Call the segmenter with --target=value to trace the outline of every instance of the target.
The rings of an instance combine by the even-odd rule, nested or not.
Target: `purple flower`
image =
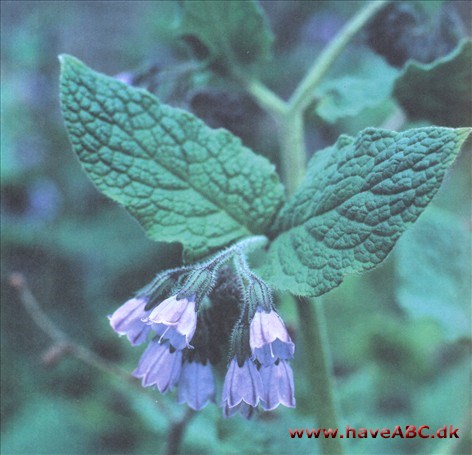
[[[168,339],[170,344],[176,349],[181,350],[186,347],[192,348],[189,343],[194,335],[196,328],[197,320],[195,296],[186,297],[179,300],[175,295],[165,300],[154,309],[148,317],[144,319],[144,323],[151,324],[152,329],[161,336],[161,340],[164,338]]]
[[[293,372],[288,362],[284,360],[280,360],[279,362],[268,366],[261,366],[260,373],[263,385],[263,395],[261,403],[262,407],[267,411],[273,410],[280,404],[289,407],[295,407],[294,387]]]
[[[122,72],[115,75],[114,74],[114,78],[124,83],[129,85],[133,85],[133,80],[134,78],[132,73],[128,72]]]
[[[154,339],[148,346],[141,356],[138,366],[132,374],[138,378],[142,378],[142,385],[146,387],[155,385],[160,392],[164,393],[173,388],[180,378],[182,363],[182,351],[178,350],[170,350],[170,346],[168,342],[162,343]]]
[[[294,352],[294,345],[280,316],[273,310],[269,312],[264,311],[261,307],[258,307],[250,326],[250,346],[252,351],[253,357],[259,361],[263,365],[268,365],[272,364],[278,359],[289,359],[293,358]]]
[[[144,309],[148,301],[148,299],[144,297],[136,297],[127,301],[121,306],[111,315],[109,317],[110,324],[114,331],[120,335],[126,335],[132,345],[139,345],[145,341],[150,331],[150,327],[141,320],[149,315],[150,311],[145,311]]]
[[[247,416],[248,411],[252,411],[245,404],[256,408],[263,394],[263,387],[261,378],[256,366],[252,360],[246,359],[243,365],[240,367],[235,356],[231,361],[227,372],[225,378],[222,397],[222,404],[224,408],[224,412],[225,416],[230,416],[238,411]]]
[[[255,409],[255,408],[242,401],[237,405],[236,406],[231,408],[226,404],[223,409],[223,413],[224,417],[228,418],[231,417],[237,413],[239,413],[244,417],[247,419],[250,419],[254,413]]]
[[[214,401],[215,389],[215,383],[212,368],[208,361],[205,366],[199,362],[184,362],[178,386],[178,402],[182,404],[186,402],[189,407],[197,411],[205,407],[209,401]]]

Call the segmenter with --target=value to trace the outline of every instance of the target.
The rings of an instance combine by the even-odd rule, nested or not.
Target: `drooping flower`
[[[280,360],[279,361],[268,366],[262,366],[259,371],[260,373],[263,385],[263,395],[261,405],[265,411],[269,411],[274,409],[280,404],[289,407],[295,407],[294,386],[293,373],[288,361]]]
[[[144,310],[148,300],[146,297],[135,297],[127,301],[115,311],[112,315],[108,316],[112,329],[121,336],[126,335],[132,345],[138,345],[145,342],[150,331],[150,327],[141,320],[146,317],[152,312]]]
[[[187,403],[189,407],[197,411],[205,407],[210,401],[214,401],[215,393],[215,382],[212,369],[210,362],[207,362],[205,365],[197,361],[184,361],[178,386],[178,403]]]
[[[251,322],[250,329],[250,345],[253,356],[256,359],[263,365],[268,365],[272,364],[278,359],[289,359],[293,358],[295,347],[280,316],[273,310],[266,312],[263,308],[258,307]]]
[[[238,411],[247,416],[248,412],[253,410],[247,408],[245,404],[253,408],[257,406],[263,395],[263,386],[261,377],[254,363],[251,359],[246,359],[241,367],[239,366],[236,356],[230,362],[228,370],[226,374],[223,388],[222,401],[225,416],[230,416]]]
[[[132,374],[136,377],[142,379],[142,384],[144,387],[155,386],[162,394],[172,389],[177,383],[180,377],[182,364],[182,351],[172,349],[168,342],[160,343],[158,339],[153,339],[141,356],[138,366]]]
[[[243,401],[236,405],[237,406],[231,408],[226,404],[223,408],[223,413],[224,417],[228,418],[233,416],[238,413],[242,416],[247,419],[250,419],[253,415],[255,411],[255,408],[247,404],[247,403]]]
[[[169,343],[177,350],[181,350],[186,347],[191,348],[190,342],[195,332],[197,323],[197,318],[195,297],[194,295],[178,299],[176,295],[165,300],[156,307],[144,321],[145,323],[150,324],[153,330],[164,339],[168,339]]]
[[[238,413],[249,419],[256,411],[260,402],[262,409],[271,410],[282,404],[288,407],[295,407],[293,374],[288,362],[294,355],[294,346],[282,320],[274,309],[271,289],[250,270],[237,244],[233,249],[229,248],[203,263],[165,271],[158,274],[152,282],[139,291],[138,297],[129,300],[109,317],[112,328],[121,335],[127,335],[132,344],[140,344],[146,340],[151,331],[156,334],[143,353],[133,375],[141,380],[143,387],[153,387],[164,393],[177,387],[178,402],[187,404],[193,410],[199,410],[215,399],[215,380],[212,367],[221,357],[221,347],[226,345],[230,330],[229,362],[222,393],[223,416],[229,417]],[[240,260],[235,262],[225,275],[219,276],[218,271],[231,254],[239,255]],[[226,285],[218,285],[217,278]]]

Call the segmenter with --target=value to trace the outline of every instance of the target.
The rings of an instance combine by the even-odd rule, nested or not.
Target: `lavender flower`
[[[225,377],[222,398],[222,404],[224,408],[224,416],[230,416],[239,411],[248,418],[251,410],[246,405],[255,408],[258,404],[263,394],[263,387],[260,375],[253,361],[247,358],[243,365],[239,366],[238,362],[235,356],[230,363],[228,370]]]
[[[189,343],[194,335],[196,328],[197,320],[195,296],[181,298],[177,300],[177,296],[173,296],[165,300],[155,308],[147,318],[143,319],[145,323],[150,324],[152,328],[157,334],[161,336],[161,340],[164,338],[168,339],[170,344],[177,350],[183,350],[185,347],[192,348]]]
[[[223,413],[224,417],[228,418],[231,417],[237,413],[239,413],[244,417],[247,419],[250,419],[254,413],[255,409],[255,408],[247,404],[247,403],[243,401],[236,405],[237,406],[231,408],[227,405],[225,405],[223,409]]]
[[[132,345],[139,345],[145,341],[150,331],[150,327],[141,320],[149,315],[150,311],[145,311],[144,309],[148,301],[147,297],[137,297],[128,300],[111,315],[109,316],[110,324],[114,331],[120,335],[126,335]]]
[[[182,364],[182,351],[170,349],[171,347],[168,342],[161,343],[157,340],[153,340],[148,346],[141,356],[137,369],[131,374],[138,378],[142,378],[142,385],[146,387],[155,385],[162,394],[173,389],[180,377]]]
[[[183,365],[178,387],[178,402],[182,404],[186,402],[189,407],[197,411],[205,407],[209,401],[214,401],[215,391],[215,382],[210,361],[204,365],[196,361],[190,362],[186,361]]]
[[[133,81],[134,77],[132,73],[128,72],[122,72],[115,75],[114,76],[115,79],[119,80],[119,81],[129,85],[133,85]]]
[[[264,410],[269,411],[275,409],[279,404],[283,404],[285,406],[294,408],[296,404],[294,394],[294,383],[292,370],[288,362],[284,360],[278,360],[280,361],[265,367],[263,365],[260,370],[259,369],[263,385],[263,395],[261,403]]]
[[[293,373],[287,361],[294,355],[294,346],[282,320],[274,309],[270,288],[250,270],[237,244],[233,249],[229,248],[203,263],[162,272],[140,292],[138,297],[129,300],[109,316],[111,327],[121,335],[126,335],[133,345],[143,343],[151,331],[156,334],[142,354],[137,367],[132,374],[141,380],[143,387],[153,387],[164,393],[177,387],[178,403],[185,403],[195,411],[201,410],[211,401],[215,401],[215,380],[211,364],[220,358],[219,345],[227,339],[228,332],[232,326],[229,362],[222,393],[223,416],[228,417],[238,413],[249,419],[255,412],[260,402],[263,410],[272,410],[282,404],[288,407],[295,407]],[[237,293],[239,315],[220,311],[209,294],[212,290],[218,277],[218,271],[231,254],[238,254],[239,260],[234,266],[241,276],[231,283],[248,288]],[[162,301],[176,285],[181,287],[176,294]],[[227,304],[226,296],[222,296],[222,301]]]
[[[250,345],[253,356],[253,358],[258,360],[262,365],[271,365],[278,359],[289,359],[293,358],[294,352],[294,345],[280,316],[273,310],[269,312],[264,311],[261,307],[258,307],[250,325]]]

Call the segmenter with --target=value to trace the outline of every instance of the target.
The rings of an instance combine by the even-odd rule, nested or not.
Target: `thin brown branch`
[[[63,353],[69,354],[88,365],[100,371],[118,379],[123,383],[134,388],[138,393],[146,395],[150,399],[158,406],[160,411],[166,413],[172,421],[178,422],[181,420],[173,417],[170,409],[161,402],[154,399],[148,393],[128,372],[108,360],[103,358],[84,346],[74,341],[50,319],[48,315],[44,312],[39,303],[31,291],[24,276],[20,273],[12,273],[10,276],[10,283],[17,291],[21,302],[26,311],[31,317],[36,325],[41,329],[43,333],[49,337],[55,347],[60,347]]]

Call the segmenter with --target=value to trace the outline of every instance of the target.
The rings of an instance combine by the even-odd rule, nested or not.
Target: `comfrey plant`
[[[205,262],[162,272],[147,286],[134,297],[126,302],[109,317],[112,328],[120,335],[126,335],[132,346],[150,341],[133,375],[141,380],[144,387],[153,386],[163,394],[178,386],[178,401],[195,410],[200,410],[211,401],[215,401],[215,381],[212,366],[220,357],[211,354],[221,343],[221,335],[211,327],[222,325],[232,330],[229,367],[225,380],[222,400],[225,416],[230,416],[239,411],[248,418],[259,403],[264,410],[272,410],[280,404],[291,407],[295,406],[293,374],[288,362],[294,355],[294,346],[282,320],[273,307],[271,291],[267,284],[249,269],[243,249],[254,244],[267,242],[265,238],[255,236],[241,241],[217,254]],[[211,297],[222,266],[231,259],[234,263],[233,268],[225,268],[225,280],[238,282],[241,298],[239,303],[240,315],[237,321],[230,311],[222,322],[220,313],[211,312]]]
[[[337,287],[346,275],[372,269],[385,259],[401,235],[427,207],[470,132],[470,128],[424,127],[397,132],[379,128],[366,128],[353,137],[343,135],[332,145],[315,153],[305,166],[304,114],[331,89],[320,84],[331,65],[351,39],[387,2],[369,2],[325,48],[287,102],[263,85],[255,75],[269,57],[273,37],[257,2],[185,2],[181,34],[206,50],[200,68],[245,90],[276,122],[279,135],[281,180],[268,160],[245,147],[237,137],[223,129],[212,129],[191,113],[165,105],[148,91],[131,87],[122,81],[94,72],[74,57],[62,56],[61,91],[63,112],[72,145],[84,168],[99,190],[126,208],[154,241],[179,242],[183,247],[183,267],[160,272],[153,281],[110,316],[110,324],[119,335],[126,335],[133,346],[149,342],[134,373],[145,387],[156,387],[162,394],[176,387],[178,400],[196,410],[215,400],[216,386],[214,367],[223,357],[228,361],[221,401],[225,417],[239,412],[248,418],[257,408],[269,411],[280,405],[295,407],[294,378],[290,364],[295,352],[294,344],[274,305],[273,290],[291,295],[297,300],[301,333],[307,346],[306,369],[314,388],[313,403],[319,426],[337,427],[323,319],[319,302],[310,300]],[[464,40],[452,54],[429,66],[413,63],[402,71],[390,68],[388,88],[402,105],[412,81],[423,80],[422,91],[428,90],[427,80],[441,79],[471,53],[471,43]],[[246,256],[249,248],[258,248],[258,269],[251,269]],[[326,103],[319,103],[317,114],[326,116]],[[219,19],[218,36],[209,22]],[[339,91],[345,104],[349,95]]]

